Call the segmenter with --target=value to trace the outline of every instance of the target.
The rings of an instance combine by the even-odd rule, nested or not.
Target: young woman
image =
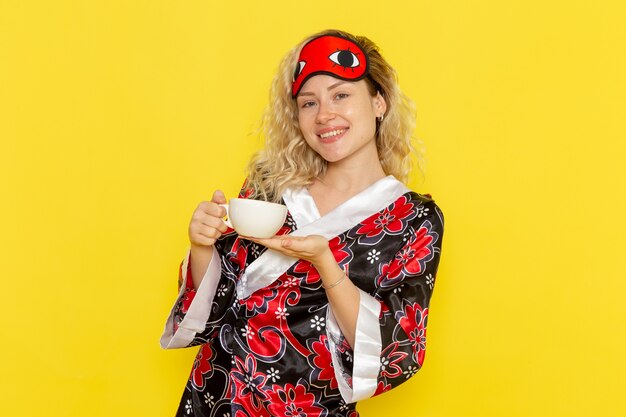
[[[326,31],[307,38],[284,58],[272,86],[270,104],[264,119],[266,147],[252,159],[240,197],[284,203],[289,209],[285,225],[273,239],[255,239],[238,236],[223,223],[225,196],[218,190],[210,202],[201,202],[192,216],[189,229],[191,248],[180,269],[180,292],[160,342],[165,349],[201,345],[183,395],[177,416],[358,416],[354,402],[389,390],[414,375],[423,363],[428,308],[440,256],[444,217],[430,195],[411,192],[404,184],[410,169],[411,137],[414,121],[409,100],[398,89],[395,73],[370,40],[339,31]]]

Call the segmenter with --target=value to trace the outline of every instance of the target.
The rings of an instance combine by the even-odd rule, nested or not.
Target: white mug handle
[[[231,222],[230,223],[229,208],[229,204],[217,204],[220,206],[225,208],[226,212],[226,217],[224,218],[223,219],[224,222],[229,228],[234,229]]]

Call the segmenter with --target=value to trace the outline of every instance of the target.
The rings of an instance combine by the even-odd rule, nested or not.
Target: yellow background
[[[626,74],[626,9],[622,1],[465,1],[345,2],[319,0],[314,2],[136,1],[20,1],[0,1],[0,110],[1,344],[0,416],[173,416],[196,350],[161,351],[157,342],[176,291],[177,267],[187,248],[186,227],[194,207],[220,186],[232,197],[242,182],[245,163],[260,142],[253,130],[264,106],[271,77],[281,56],[306,35],[332,26],[372,37],[399,72],[401,86],[418,104],[418,136],[427,144],[427,180],[410,183],[418,192],[431,192],[447,216],[443,255],[431,309],[427,361],[417,376],[391,393],[360,403],[362,416],[481,416],[625,416],[626,345],[624,187]]]

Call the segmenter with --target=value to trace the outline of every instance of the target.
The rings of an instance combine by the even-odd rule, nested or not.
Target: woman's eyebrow
[[[348,81],[344,81],[342,80],[338,82],[333,84],[327,88],[327,91],[329,91],[335,88],[344,84],[348,84]]]

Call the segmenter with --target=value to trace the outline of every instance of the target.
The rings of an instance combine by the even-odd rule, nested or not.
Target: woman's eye
[[[350,95],[346,93],[338,93],[335,97],[338,99],[343,99],[348,97]]]
[[[307,102],[303,102],[301,106],[303,108],[310,107],[314,105],[315,103],[312,101],[305,101]]]

